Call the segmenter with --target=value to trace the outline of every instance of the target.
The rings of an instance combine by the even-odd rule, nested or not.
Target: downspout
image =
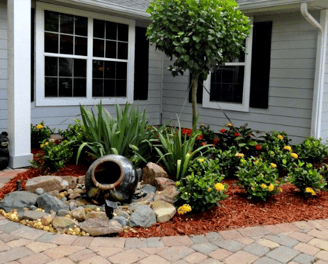
[[[160,97],[160,125],[164,124],[163,123],[163,98],[164,90],[163,92],[164,86],[164,54],[165,53],[161,52],[161,68],[162,66],[161,73],[161,80]]]
[[[318,34],[317,41],[317,48],[316,61],[314,83],[313,99],[312,108],[311,131],[311,136],[316,138],[320,138],[321,134],[322,105],[323,100],[325,67],[327,50],[328,20],[328,10],[322,10],[320,13],[320,24],[308,11],[308,7],[307,3],[301,3],[301,12],[303,16],[316,30]]]

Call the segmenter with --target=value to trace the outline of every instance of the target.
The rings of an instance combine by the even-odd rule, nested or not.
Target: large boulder
[[[40,176],[28,180],[26,183],[26,187],[25,190],[30,192],[34,192],[36,189],[41,188],[46,192],[57,191],[61,191],[67,189],[68,189],[69,183],[61,178],[62,177],[54,176]]]
[[[69,210],[69,206],[62,201],[57,198],[46,193],[44,194],[43,194],[37,198],[36,202],[38,206],[39,207],[44,208],[44,209],[48,214],[52,210],[56,212],[57,212],[62,209],[67,210]]]
[[[76,220],[64,217],[56,217],[52,220],[52,224],[53,226],[58,232],[63,233],[78,224]]]
[[[13,209],[21,210],[26,207],[28,207],[36,205],[37,198],[39,197],[38,195],[30,192],[24,191],[15,191],[17,192],[12,192],[8,194],[1,200],[0,205],[0,209],[4,209],[7,213],[8,212]]]
[[[113,233],[117,233],[123,230],[123,229],[122,225],[118,222],[114,220],[112,220],[101,218],[91,218],[89,219],[88,219],[84,222],[80,224],[80,228],[84,231],[88,233],[92,236],[97,236],[108,235]]]
[[[170,220],[176,213],[176,208],[171,204],[161,200],[159,200],[154,202],[153,202],[151,206],[154,211],[156,214],[157,218],[157,222],[165,222]]]
[[[161,177],[159,177],[155,179],[155,184],[157,188],[158,191],[162,191],[166,189],[167,187],[171,186],[175,186],[175,181],[172,180],[167,178]]]
[[[131,227],[138,226],[145,227],[149,227],[155,224],[156,222],[156,215],[154,211],[148,206],[146,205],[145,205],[138,207],[131,215],[131,217],[128,224]]]
[[[162,200],[169,203],[173,205],[177,200],[178,198],[179,193],[180,193],[178,189],[174,186],[170,186],[165,189],[165,190],[160,192],[156,192],[156,197],[155,195],[154,201],[161,200]]]
[[[145,184],[149,184],[154,185],[155,183],[155,178],[159,177],[163,177],[168,178],[168,175],[164,169],[155,163],[149,162],[143,169],[143,177],[142,177],[144,185]]]

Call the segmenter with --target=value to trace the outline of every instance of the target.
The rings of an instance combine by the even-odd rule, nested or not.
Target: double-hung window
[[[115,17],[41,3],[37,3],[36,14],[36,104],[41,106],[58,105],[97,104],[101,99],[104,104],[111,104],[133,102],[134,62],[135,34],[135,21],[127,19]]]

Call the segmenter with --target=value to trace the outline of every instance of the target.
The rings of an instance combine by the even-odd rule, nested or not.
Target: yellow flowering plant
[[[34,124],[36,125],[31,124],[31,147],[35,148],[39,148],[43,140],[48,140],[51,134],[54,133],[55,129],[50,129],[49,126],[45,126],[44,121],[42,121],[38,124]]]
[[[290,140],[287,133],[280,131],[272,131],[268,133],[265,133],[265,135],[261,137],[264,140],[263,145],[262,144],[264,150],[268,151],[273,150],[277,147],[281,150],[287,145],[288,145]]]
[[[323,189],[327,184],[320,170],[314,168],[312,164],[310,163],[306,163],[298,160],[298,164],[292,169],[288,175],[288,180],[297,187],[302,195],[307,196],[313,196],[318,192]]]
[[[236,174],[238,178],[238,184],[244,187],[247,193],[249,199],[261,200],[265,201],[271,196],[280,192],[280,187],[283,183],[283,181],[278,181],[279,176],[278,171],[276,164],[267,162],[260,158],[256,158],[252,157],[248,159],[241,159],[241,163],[238,170]]]
[[[328,156],[328,147],[326,144],[322,143],[322,139],[316,139],[313,137],[309,137],[304,140],[302,144],[297,145],[295,149],[296,153],[298,153],[300,159],[305,162],[310,163],[320,163],[324,158],[324,157]]]

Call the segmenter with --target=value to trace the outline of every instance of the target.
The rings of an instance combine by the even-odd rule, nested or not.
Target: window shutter
[[[34,67],[35,63],[34,62],[35,58],[34,55],[35,47],[34,43],[35,29],[35,9],[31,9],[31,89],[31,102],[34,102]]]
[[[267,22],[258,22],[254,23],[253,32],[252,62],[251,73],[250,103],[250,107],[257,108],[268,109],[269,89],[270,66],[271,50],[272,26],[272,21]]]
[[[136,27],[136,33],[135,31],[136,36],[135,47],[135,62],[134,85],[134,100],[148,100],[148,84],[149,62],[149,42],[146,38],[146,28]]]
[[[203,79],[200,75],[198,80],[197,97],[197,102],[198,104],[202,104],[203,96]],[[191,104],[192,100],[192,93],[190,85],[191,85],[192,76],[190,73],[189,84],[188,89],[190,89],[189,94],[189,101]]]

